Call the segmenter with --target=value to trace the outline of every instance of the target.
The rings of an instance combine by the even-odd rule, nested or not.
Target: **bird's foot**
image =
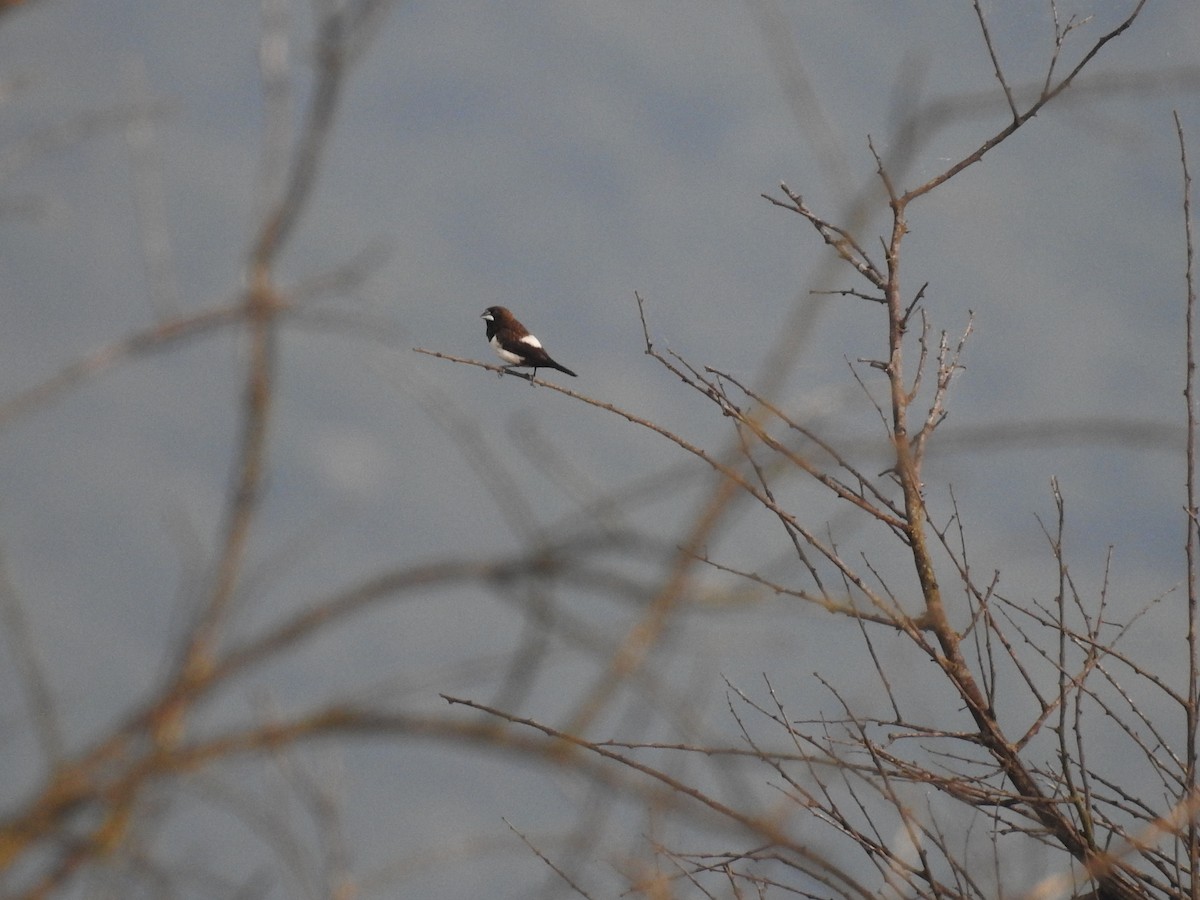
[[[499,374],[499,378],[507,374],[526,380],[532,385],[534,384],[533,375],[531,374],[516,371],[517,366],[513,365],[514,366],[505,366]]]

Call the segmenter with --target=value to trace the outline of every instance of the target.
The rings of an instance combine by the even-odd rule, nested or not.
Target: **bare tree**
[[[18,592],[0,578],[0,603],[45,775],[0,822],[0,888],[7,897],[48,897],[73,889],[86,873],[111,872],[117,892],[179,892],[188,874],[163,867],[149,848],[153,831],[176,811],[164,798],[195,795],[251,828],[298,894],[338,898],[392,890],[404,871],[356,872],[343,828],[336,781],[303,751],[320,741],[346,747],[371,739],[399,748],[422,742],[492,754],[588,785],[569,831],[539,835],[508,825],[548,873],[548,889],[594,897],[589,866],[601,844],[618,859],[627,894],[639,896],[854,896],[989,897],[1006,895],[1029,854],[1044,854],[1058,875],[1039,884],[1030,896],[1196,897],[1197,654],[1192,235],[1186,134],[1178,118],[1186,234],[1187,452],[1186,506],[1188,679],[1182,691],[1122,643],[1134,619],[1116,620],[1106,587],[1092,597],[1072,577],[1065,537],[1069,500],[1054,486],[1055,518],[1042,526],[1059,577],[1055,596],[1030,600],[1003,595],[995,568],[977,563],[952,490],[926,465],[933,448],[954,438],[944,425],[972,333],[971,315],[943,330],[926,311],[927,278],[902,271],[909,226],[924,200],[1064,103],[1077,82],[1142,15],[1147,0],[1130,2],[1122,20],[1061,62],[1089,33],[1049,4],[1054,46],[1038,86],[1012,84],[978,1],[973,10],[1009,119],[931,177],[905,188],[925,143],[963,110],[940,102],[902,116],[875,162],[875,183],[834,222],[786,184],[764,197],[828,248],[847,281],[837,302],[868,304],[880,316],[870,355],[851,364],[849,379],[869,399],[887,461],[812,424],[778,398],[803,325],[785,328],[753,381],[657,347],[652,306],[636,293],[629,307],[670,390],[694,391],[730,429],[725,443],[705,447],[640,414],[539,377],[530,383],[669,443],[689,465],[630,487],[600,490],[576,528],[548,534],[529,527],[520,491],[505,479],[477,428],[429,385],[417,399],[489,479],[525,543],[522,553],[490,559],[468,552],[361,576],[255,631],[239,629],[234,611],[257,586],[250,541],[260,522],[279,384],[280,335],[288,328],[341,329],[399,346],[392,324],[312,307],[309,301],[371,277],[373,252],[298,285],[280,283],[277,261],[310,205],[349,70],[366,46],[388,4],[357,0],[317,6],[314,85],[297,135],[286,129],[289,70],[281,22],[267,15],[261,59],[268,114],[262,181],[267,200],[245,261],[245,290],[226,302],[184,314],[165,304],[151,325],[63,365],[54,376],[0,403],[0,426],[8,427],[105,371],[223,330],[235,330],[245,347],[237,444],[216,547],[170,670],[149,699],[82,750],[67,744]],[[373,692],[368,682],[351,698],[204,722],[219,697],[246,688],[251,674],[307,648],[311,639],[401,600],[460,586],[486,588],[514,606],[523,626],[487,699],[439,686],[446,707],[432,712]],[[662,675],[681,624],[704,598],[710,579],[799,601],[855,634],[876,699],[868,705],[820,672],[814,682],[837,706],[837,715],[797,721],[767,671],[761,687],[727,683],[729,740],[690,722],[691,706]],[[707,550],[749,508],[766,517],[799,577],[782,578]],[[647,493],[686,490],[701,498],[678,538],[644,533],[626,516]],[[527,713],[529,696],[554,676],[554,646],[590,665],[590,683],[561,701],[553,718]],[[246,760],[269,776],[285,799],[273,807],[241,796],[216,775]],[[600,597],[616,632],[555,598],[570,591]],[[252,897],[267,887],[255,881],[228,883],[206,870],[201,883],[208,894]],[[865,224],[882,186],[890,222],[877,247]],[[813,519],[796,486],[831,500],[833,515]],[[842,547],[832,517],[849,517],[864,538]],[[502,367],[420,347],[419,353],[503,374]],[[147,111],[108,113],[101,124],[126,124]],[[1106,761],[1116,743],[1125,762],[1116,772]],[[754,11],[769,28],[774,7],[758,3]],[[537,463],[552,476],[563,461],[544,457]],[[880,373],[882,396],[867,384]]]

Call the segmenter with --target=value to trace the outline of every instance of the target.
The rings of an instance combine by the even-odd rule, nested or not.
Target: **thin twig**
[[[1180,151],[1186,265],[1185,270],[1186,299],[1185,326],[1186,364],[1184,394],[1186,409],[1187,436],[1185,455],[1185,477],[1186,499],[1185,520],[1186,534],[1185,545],[1187,580],[1187,640],[1189,652],[1189,672],[1186,711],[1186,762],[1185,783],[1192,792],[1197,790],[1198,740],[1197,730],[1200,726],[1200,636],[1197,629],[1200,616],[1200,600],[1197,593],[1197,574],[1198,558],[1197,535],[1200,524],[1197,520],[1196,442],[1197,438],[1195,328],[1196,295],[1194,269],[1194,246],[1191,207],[1191,178],[1187,154],[1187,147],[1180,117],[1176,110],[1174,119]],[[1200,879],[1195,877],[1200,856],[1200,828],[1194,818],[1188,823],[1187,840],[1191,894],[1193,900],[1200,895]]]

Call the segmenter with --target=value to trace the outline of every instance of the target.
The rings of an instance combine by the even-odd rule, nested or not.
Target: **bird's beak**
[[[491,321],[494,319],[491,314],[485,311],[480,317],[480,318]]]

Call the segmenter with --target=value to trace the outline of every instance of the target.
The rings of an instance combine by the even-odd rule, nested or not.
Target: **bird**
[[[505,369],[524,367],[532,368],[534,376],[539,367],[553,368],[577,378],[576,373],[551,358],[544,349],[540,341],[524,327],[505,306],[490,306],[480,315],[486,322],[487,337],[496,354],[506,363]]]

